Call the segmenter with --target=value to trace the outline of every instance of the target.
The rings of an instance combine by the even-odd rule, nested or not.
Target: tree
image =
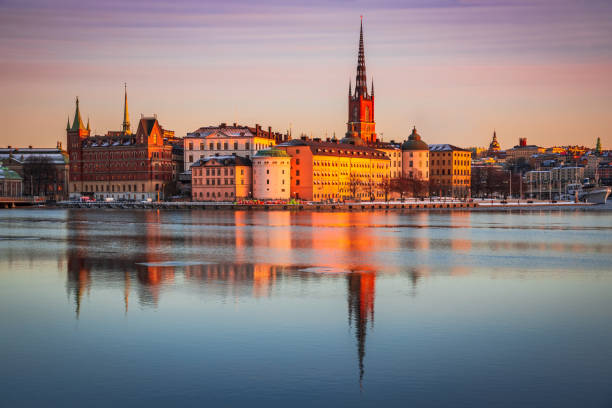
[[[356,200],[358,194],[361,190],[361,183],[359,179],[352,173],[351,173],[349,177],[349,179],[347,183],[348,192],[349,192],[352,199]]]
[[[50,159],[45,156],[30,156],[25,162],[23,166],[23,175],[25,184],[24,191],[25,195],[44,196],[57,191],[58,175],[55,167]]]
[[[384,193],[384,200],[388,202],[389,195],[393,190],[393,184],[391,179],[389,178],[385,178],[378,184],[378,188]]]

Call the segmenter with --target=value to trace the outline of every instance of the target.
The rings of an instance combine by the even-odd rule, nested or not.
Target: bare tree
[[[52,194],[57,191],[58,179],[57,171],[51,160],[45,156],[30,156],[25,162],[23,166],[23,175],[25,184],[24,189],[24,193],[28,195],[39,196],[46,196],[50,193]]]
[[[393,192],[393,184],[391,179],[389,178],[384,178],[378,185],[379,190],[383,192],[384,194],[384,200],[387,201],[391,192]]]

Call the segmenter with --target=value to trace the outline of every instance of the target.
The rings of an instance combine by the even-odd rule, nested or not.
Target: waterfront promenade
[[[589,203],[578,203],[565,201],[557,202],[530,200],[510,200],[506,201],[494,200],[470,200],[466,201],[448,198],[432,200],[420,200],[410,199],[402,201],[388,201],[329,203],[309,202],[287,203],[272,203],[261,202],[245,203],[223,202],[96,202],[65,201],[55,204],[63,208],[91,208],[114,209],[148,209],[181,210],[193,209],[208,210],[261,210],[265,211],[276,210],[311,211],[361,211],[384,210],[475,210],[526,209],[559,209],[592,207]]]

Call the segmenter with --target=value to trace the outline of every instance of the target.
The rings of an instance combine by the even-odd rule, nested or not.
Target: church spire
[[[71,129],[69,116],[68,116],[66,129],[67,131]]]
[[[360,32],[359,49],[357,70],[355,92],[355,97],[360,96],[367,97],[367,85],[366,72],[364,51],[363,30],[362,16],[361,15]]]
[[[351,79],[349,79],[349,83],[348,96],[351,97],[352,95],[352,83]]]
[[[89,132],[90,130],[90,125],[89,116],[88,119],[86,128]]]
[[[127,134],[131,134],[129,116],[128,111],[127,90],[127,85],[128,84],[124,83],[124,111],[122,127],[122,131]]]
[[[77,95],[76,100],[76,106],[74,119],[73,124],[71,128],[72,131],[80,130],[84,130],[85,128],[82,121],[79,108],[79,100]]]

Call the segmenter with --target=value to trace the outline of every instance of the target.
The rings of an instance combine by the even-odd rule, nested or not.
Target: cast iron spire
[[[355,95],[356,97],[360,96],[367,97],[367,87],[366,72],[364,51],[363,30],[362,17],[361,15],[359,48],[358,59],[357,71],[356,78]]]

